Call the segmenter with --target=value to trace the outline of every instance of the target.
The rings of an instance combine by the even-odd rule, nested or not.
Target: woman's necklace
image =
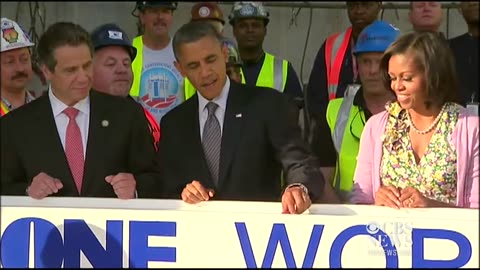
[[[423,135],[427,134],[433,130],[440,120],[442,116],[444,111],[445,111],[446,107],[447,104],[444,104],[441,110],[435,119],[431,124],[426,130],[420,130],[416,128],[412,120],[411,119],[410,113],[407,111],[407,117],[409,122],[409,126],[418,134]]]

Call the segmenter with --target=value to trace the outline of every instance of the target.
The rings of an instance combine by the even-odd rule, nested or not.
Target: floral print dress
[[[456,204],[457,190],[457,156],[456,149],[450,145],[449,138],[457,123],[459,111],[459,105],[452,103],[447,103],[444,111],[424,154],[417,165],[415,158],[409,134],[409,124],[406,110],[402,109],[398,103],[395,102],[387,104],[386,108],[389,113],[389,117],[386,128],[385,133],[382,138],[383,145],[382,147],[383,153],[380,168],[380,175],[383,185],[389,185],[401,188],[411,186],[417,189],[426,198],[449,204]]]

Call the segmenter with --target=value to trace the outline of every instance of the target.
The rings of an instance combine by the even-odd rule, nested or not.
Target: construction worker
[[[134,102],[136,101],[128,95],[133,81],[133,75],[131,63],[135,58],[137,54],[136,48],[132,46],[131,42],[127,35],[118,25],[109,23],[99,26],[91,32],[91,38],[95,53],[93,60],[93,82],[92,86],[94,89],[111,95],[127,97]],[[141,107],[148,121],[150,131],[152,134],[154,147],[158,152],[158,144],[160,137],[160,129],[159,124],[151,113],[141,105],[136,103]]]
[[[330,135],[328,126],[326,122],[326,110],[329,100],[336,98],[343,97],[348,85],[353,84],[357,79],[357,73],[356,60],[353,56],[353,50],[358,39],[360,32],[367,26],[377,19],[382,6],[381,1],[375,2],[359,2],[347,1],[346,3],[348,16],[351,26],[341,33],[336,33],[328,37],[321,46],[316,56],[310,76],[305,95],[305,102],[309,120],[307,134],[307,140],[311,147],[312,152],[316,155],[320,162],[325,178],[330,179],[333,171],[326,168],[334,168],[335,161],[327,158],[335,154],[335,149],[333,145],[328,143]]]
[[[228,50],[227,68],[226,72],[230,79],[238,83],[242,83],[242,72],[241,68],[242,66],[242,62],[240,58],[238,50],[235,43],[233,41],[229,40],[224,40],[224,45],[226,45]]]
[[[139,17],[142,26],[144,30],[143,35],[138,36],[133,39],[133,45],[137,50],[137,55],[132,63],[134,77],[130,95],[135,98],[141,104],[153,115],[158,123],[166,113],[184,101],[185,95],[183,91],[183,77],[174,65],[175,58],[173,53],[172,40],[169,33],[173,20],[173,13],[177,6],[177,2],[151,1],[137,1],[135,8],[132,14]]]
[[[385,105],[390,101],[395,100],[395,96],[393,92],[387,89],[383,83],[380,71],[380,61],[384,52],[400,33],[398,29],[383,21],[376,21],[365,28],[360,34],[354,50],[354,55],[358,64],[359,77],[361,85],[352,87],[352,92],[344,98],[339,98],[331,100],[328,105],[326,114],[328,125],[331,131],[331,138],[337,152],[335,176],[332,180],[334,188],[339,196],[344,201],[348,201],[348,195],[353,187],[353,178],[355,170],[360,138],[365,124],[371,116],[385,110]]]
[[[229,16],[229,22],[233,28],[233,33],[237,42],[241,60],[243,63],[242,70],[243,74],[242,83],[259,86],[269,87],[284,93],[300,104],[299,107],[303,107],[303,93],[301,85],[297,75],[291,63],[287,61],[264,51],[263,48],[263,43],[267,30],[267,26],[269,22],[269,14],[261,2],[235,2]]]
[[[479,1],[471,1],[469,2],[461,2],[460,6],[463,18],[468,27],[466,32],[449,40],[449,44],[455,58],[456,70],[459,77],[460,87],[459,102],[478,115],[479,111],[478,107],[480,94],[478,73],[479,71],[479,41],[480,37],[479,30]]]
[[[11,111],[21,106],[34,100],[34,96],[30,92],[26,90],[27,85],[30,83],[33,75],[30,48],[34,45],[27,34],[18,23],[2,16],[1,21],[1,75],[0,79],[1,83],[1,99],[0,116],[4,116]]]
[[[440,28],[443,18],[442,2],[431,1],[419,2],[414,2],[410,2],[410,9],[408,14],[410,22],[414,31],[419,32],[425,31],[436,32],[440,33]]]
[[[191,13],[191,21],[206,21],[213,25],[219,34],[223,35],[224,26],[225,22],[223,13],[221,9],[216,2],[199,2],[192,6]]]

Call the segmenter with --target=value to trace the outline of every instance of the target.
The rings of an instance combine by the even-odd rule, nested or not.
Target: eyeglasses
[[[365,125],[365,120],[363,119],[364,115],[363,113],[361,114],[359,113],[363,111],[358,109],[352,120],[350,123],[350,131],[351,135],[359,141],[363,130],[363,128]],[[362,125],[359,125],[358,121],[361,121]]]

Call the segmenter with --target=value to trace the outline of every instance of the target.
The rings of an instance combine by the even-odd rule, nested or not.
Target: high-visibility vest
[[[184,80],[184,86],[185,100],[189,99],[191,97],[196,93],[196,89],[195,88],[188,79],[188,78],[185,77]]]
[[[5,102],[0,101],[0,117],[2,117],[8,113],[9,113],[9,111],[7,107],[4,103]]]
[[[361,117],[365,118],[364,112],[357,106],[353,104],[356,92],[346,97],[330,100],[327,107],[326,118],[331,131],[332,138],[337,154],[337,158],[334,181],[333,185],[336,191],[346,200],[348,195],[352,191],[353,185],[353,179],[356,166],[356,160],[359,148],[359,139],[352,134],[352,130],[358,131],[359,135],[363,132],[364,124],[362,121],[353,121],[357,117]]]
[[[347,49],[349,44],[352,30],[352,27],[348,27],[344,32],[334,34],[327,38],[325,45],[325,59],[327,78],[327,82],[329,101],[337,97],[337,91],[342,65],[345,55]]]
[[[135,98],[139,97],[140,91],[140,87],[141,77],[143,66],[143,36],[138,36],[133,39],[132,45],[137,49],[137,53],[135,58],[133,62],[132,61],[133,78],[133,82],[130,91],[130,95]]]
[[[160,138],[160,128],[159,124],[156,120],[154,116],[146,109],[143,107],[142,106],[145,115],[148,121],[149,129],[154,139],[154,147],[157,152],[158,150],[158,145]]]
[[[256,82],[256,86],[265,87],[269,87],[279,91],[283,93],[285,86],[287,77],[288,65],[288,61],[278,58],[269,53],[265,53],[264,61]],[[246,82],[244,76],[242,78],[242,83],[245,84]]]
[[[265,57],[259,74],[256,82],[256,86],[265,87],[269,87],[277,90],[283,93],[285,86],[287,77],[288,67],[288,61],[278,58],[268,53],[265,53]],[[196,91],[193,85],[185,77],[185,100],[189,98],[194,95]],[[246,84],[245,77],[241,68],[241,74],[242,84]]]

